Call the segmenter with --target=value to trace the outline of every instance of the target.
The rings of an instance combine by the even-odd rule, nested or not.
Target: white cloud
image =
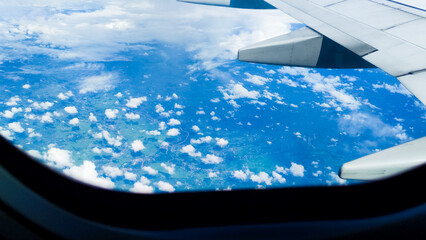
[[[173,129],[169,129],[167,132],[167,135],[170,136],[176,136],[180,134],[180,130],[175,128],[171,128]]]
[[[163,163],[161,163],[161,166],[171,175],[175,173],[175,165],[173,164],[169,166],[167,164]]]
[[[11,97],[5,104],[8,106],[15,106],[19,104],[17,103],[21,101],[21,99],[17,96],[13,97]]]
[[[395,127],[383,122],[378,116],[376,116],[364,113],[354,113],[349,115],[343,115],[339,120],[339,129],[343,130],[352,136],[355,136],[361,134],[371,133],[375,137],[389,137],[396,138],[400,140],[405,141],[410,139],[407,135],[401,124],[399,122]]]
[[[182,105],[175,103],[174,106],[174,108],[179,109],[183,109],[184,107]]]
[[[13,122],[8,124],[9,129],[10,129],[15,132],[18,133],[22,133],[26,130],[21,126],[20,122]]]
[[[82,165],[78,166],[73,166],[68,169],[64,169],[63,172],[69,176],[86,183],[96,186],[110,189],[115,187],[115,185],[111,180],[110,178],[99,177],[94,163],[88,160],[84,161]]]
[[[231,85],[230,88],[223,90],[224,89],[221,90],[224,96],[224,98],[225,100],[232,99],[247,98],[252,99],[257,99],[261,96],[260,95],[258,91],[250,91],[245,88],[242,84],[233,84],[235,85]]]
[[[119,176],[123,176],[123,171],[117,167],[109,166],[102,166],[102,169],[108,177],[115,178]]]
[[[276,81],[279,83],[285,84],[291,87],[298,87],[299,85],[298,83],[294,82],[295,81],[289,79],[288,77],[284,76],[284,77]]]
[[[274,172],[273,170],[272,175],[275,181],[277,181],[282,184],[286,183],[286,179],[282,177],[283,176],[275,171]]]
[[[209,172],[208,175],[209,178],[213,178],[218,177],[219,172]]]
[[[86,77],[80,80],[79,89],[79,93],[84,94],[91,92],[107,91],[113,88],[118,78],[116,74],[114,73],[101,73],[103,74],[87,77]]]
[[[72,114],[77,114],[78,112],[77,108],[73,106],[68,106],[70,107],[65,107],[64,109],[67,113]]]
[[[115,137],[111,137],[110,133],[108,131],[104,130],[102,132],[95,134],[94,135],[95,138],[103,138],[107,141],[109,145],[114,145],[112,146],[118,147],[122,145],[122,144],[121,140],[124,139],[120,136]]]
[[[58,168],[71,167],[73,162],[70,151],[53,147],[48,150],[48,151],[44,156],[44,157],[49,163],[50,164]]]
[[[142,170],[146,171],[149,175],[157,175],[158,173],[159,172],[151,167],[147,166],[144,167],[142,167]]]
[[[333,182],[338,184],[341,185],[346,185],[347,183],[347,181],[343,179],[342,179],[334,172],[332,172],[328,175],[331,177],[332,181],[327,181],[329,184],[333,183]]]
[[[154,107],[156,108],[156,112],[159,113],[166,111],[165,110],[161,104],[158,104]]]
[[[0,125],[0,135],[9,140],[13,140],[14,136],[13,138],[13,134],[12,132],[8,130],[3,128]]]
[[[27,89],[28,89],[32,86],[28,84],[26,84],[22,86],[22,88]]]
[[[223,158],[217,156],[213,154],[207,154],[206,157],[202,158],[201,159],[202,162],[206,164],[219,164],[219,163],[223,162]]]
[[[170,144],[168,142],[162,141],[160,145],[161,148],[166,149],[168,148]]]
[[[280,73],[289,75],[294,76],[301,76],[300,80],[304,81],[315,92],[319,92],[325,95],[325,97],[329,98],[333,101],[330,102],[336,102],[334,107],[339,107],[346,108],[352,110],[358,110],[362,104],[360,101],[348,93],[347,94],[346,90],[351,89],[351,85],[347,83],[342,83],[340,76],[331,76],[325,77],[320,74],[314,70],[305,68],[291,67],[283,67],[279,69]],[[339,102],[340,106],[336,104]]]
[[[289,174],[287,172],[288,169],[286,169],[283,167],[276,165],[275,167],[275,171],[278,173],[287,174],[285,175]]]
[[[248,177],[247,175],[244,171],[240,170],[236,171],[235,171],[231,174],[236,178],[242,180],[247,180],[247,176]]]
[[[119,113],[119,110],[115,109],[106,109],[105,112],[106,117],[109,119],[114,119],[116,118],[118,113]]]
[[[201,137],[203,138],[197,139],[198,140],[192,139],[190,140],[191,144],[195,144],[210,143],[212,141],[212,137],[208,136],[204,137]]]
[[[165,130],[166,128],[166,123],[164,122],[160,122],[159,125],[159,130]]]
[[[60,59],[82,59],[88,61],[97,61],[121,59],[119,53],[129,49],[138,50],[146,48],[139,43],[150,42],[167,42],[180,45],[192,52],[200,67],[211,68],[235,58],[238,49],[249,44],[288,32],[290,28],[288,22],[295,22],[285,15],[278,11],[255,11],[224,8],[219,11],[215,8],[180,3],[175,1],[155,0],[147,0],[142,2],[122,1],[99,1],[82,4],[80,1],[67,4],[61,1],[51,1],[38,3],[28,1],[18,4],[12,1],[5,4],[11,9],[18,9],[5,16],[5,27],[10,30],[3,35],[13,50],[5,57],[19,59],[26,50],[56,56]],[[26,38],[34,39],[39,44],[21,43],[17,41]],[[75,11],[63,13],[67,7],[71,7]],[[55,49],[49,46],[60,46]],[[23,8],[28,10],[18,11]]]
[[[139,152],[145,149],[145,147],[142,142],[143,141],[138,140],[136,140],[132,142],[131,147],[134,152]]]
[[[200,131],[200,128],[198,126],[194,125],[193,127],[192,125],[192,130],[194,130],[196,132]]]
[[[134,183],[133,188],[130,189],[131,192],[140,193],[142,193],[149,194],[154,192],[154,188],[151,186],[149,186],[150,182],[146,177],[142,176],[140,180]]]
[[[170,192],[174,192],[175,190],[175,188],[169,183],[162,181],[160,181],[156,184],[157,186],[160,191]]]
[[[412,95],[402,84],[398,84],[390,85],[386,83],[381,83],[383,84],[374,84],[372,85],[374,89],[384,89],[392,93],[396,93],[401,94],[407,96],[412,96]]]
[[[133,173],[126,171],[124,174],[125,179],[132,181],[136,181],[137,177],[137,175]]]
[[[143,102],[147,101],[147,97],[141,97],[137,98],[131,98],[128,100],[127,101],[126,106],[130,108],[138,108]]]
[[[131,113],[126,113],[125,115],[127,119],[133,120],[140,119],[140,115],[139,114]]]
[[[289,169],[291,174],[294,176],[299,177],[303,177],[304,175],[305,170],[303,165],[297,164],[292,162],[291,165],[290,169]]]
[[[228,145],[229,142],[226,140],[222,138],[215,138],[216,142],[216,146],[217,145],[223,148]]]
[[[6,118],[10,118],[9,119],[13,118],[16,113],[22,112],[22,108],[21,107],[17,108],[16,107],[12,107],[12,109],[11,110],[7,110],[3,113],[1,113],[2,116]]]
[[[250,82],[256,85],[262,85],[266,84],[266,83],[271,81],[271,79],[256,75],[252,75],[249,73],[245,73],[246,77],[245,81]]]
[[[95,117],[93,113],[90,113],[89,117],[89,121],[92,122],[97,122],[97,120],[96,115]]]
[[[197,152],[195,148],[191,145],[187,145],[187,146],[182,147],[180,151],[181,153],[185,153],[189,155],[189,156],[196,157],[200,157],[203,155],[199,152]]]
[[[174,126],[181,125],[181,122],[179,120],[175,119],[172,118],[172,120],[171,118],[167,124],[171,126]]]
[[[39,151],[37,150],[30,150],[26,152],[31,156],[35,158],[42,159],[43,157]]]
[[[157,130],[153,130],[151,131],[150,131],[145,132],[149,135],[157,136],[162,135],[160,134],[162,133]]]
[[[237,104],[235,100],[232,99],[226,102],[230,103],[229,104],[235,108],[239,108],[240,106],[241,105]]]
[[[265,183],[267,185],[272,185],[272,182],[273,178],[269,176],[266,172],[260,172],[258,175],[254,174],[250,176],[250,178],[252,181],[260,184],[261,183]]]
[[[70,91],[69,91],[65,93],[60,92],[62,93],[59,93],[57,97],[62,100],[66,100],[70,98],[72,95],[73,97],[73,93]]]
[[[43,123],[53,123],[52,114],[49,112],[45,113],[45,114],[41,116],[40,121]]]
[[[69,123],[71,125],[78,125],[80,122],[78,118],[74,118],[70,120]]]
[[[51,102],[46,101],[48,102],[44,102],[38,103],[39,102],[35,102],[31,105],[36,109],[43,109],[45,110],[53,106],[55,104]]]

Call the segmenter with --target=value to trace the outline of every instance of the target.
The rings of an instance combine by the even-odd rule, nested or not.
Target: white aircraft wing
[[[392,1],[380,0],[265,0],[270,4],[303,23],[312,29],[350,50],[370,63],[380,68],[396,78],[424,104],[426,104],[426,11],[413,7],[396,3]]]
[[[296,31],[251,45],[239,50],[238,58],[242,61],[292,66],[335,68],[355,68],[378,67],[395,77],[424,104],[426,104],[426,1],[401,0],[397,1],[389,0],[180,0],[178,1],[229,7],[259,9],[267,9],[276,8],[308,26]],[[390,176],[426,163],[426,137],[344,164],[341,169],[340,176],[345,178],[371,180]]]

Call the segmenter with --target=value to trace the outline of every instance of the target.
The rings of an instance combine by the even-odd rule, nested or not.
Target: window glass
[[[394,78],[379,69],[315,69],[275,66],[240,62],[236,58],[238,49],[256,42],[287,33],[304,26],[277,10],[245,10],[193,5],[169,0],[143,0],[138,1],[3,1],[0,5],[0,134],[38,160],[59,171],[84,182],[105,188],[144,193],[159,193],[181,191],[253,189],[300,186],[339,185],[357,183],[339,178],[338,172],[342,164],[369,154],[425,136],[426,108]]]

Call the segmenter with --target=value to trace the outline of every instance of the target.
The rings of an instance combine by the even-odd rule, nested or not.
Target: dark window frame
[[[245,225],[326,220],[347,220],[362,219],[383,216],[412,208],[424,204],[426,199],[422,190],[425,185],[426,165],[394,177],[369,183],[346,186],[314,187],[292,187],[275,189],[196,192],[156,194],[138,194],[107,190],[80,183],[53,170],[38,161],[31,158],[6,140],[0,136],[1,157],[0,163],[7,171],[22,183],[40,196],[63,209],[82,218],[111,226],[132,229],[153,231],[186,229],[190,228]]]

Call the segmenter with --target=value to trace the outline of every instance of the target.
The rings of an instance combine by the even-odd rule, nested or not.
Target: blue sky
[[[336,177],[342,163],[425,135],[426,110],[397,80],[378,69],[366,70],[340,70],[295,68],[242,63],[235,60],[238,49],[255,42],[286,33],[301,25],[278,11],[259,11],[218,8],[163,1],[36,1],[0,3],[0,9],[4,14],[0,18],[0,67],[2,96],[0,100],[0,133],[26,151],[61,172],[87,183],[102,187],[144,193],[195,190],[212,190],[278,187],[300,185],[330,185],[351,183]]]

